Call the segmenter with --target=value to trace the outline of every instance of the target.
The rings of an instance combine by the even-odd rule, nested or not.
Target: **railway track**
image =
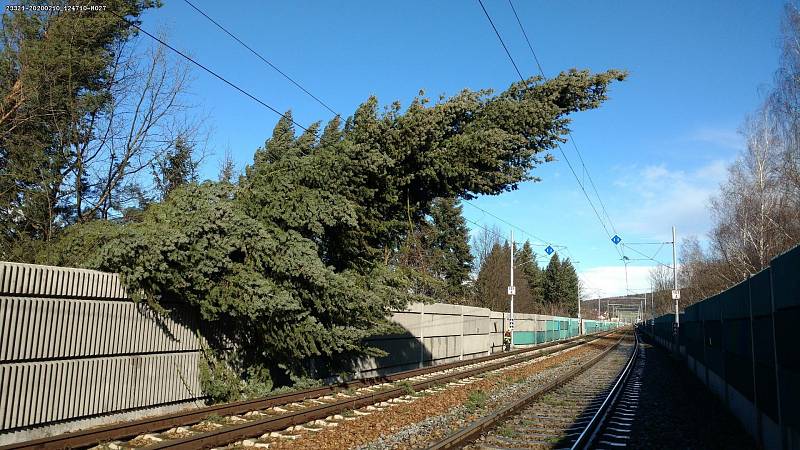
[[[622,339],[585,363],[528,394],[450,434],[428,447],[429,450],[460,448],[477,449],[544,448],[619,448],[627,442],[636,408],[639,388],[638,374],[642,371],[642,361],[637,359],[639,342],[633,333]]]
[[[626,447],[631,434],[634,419],[639,406],[639,400],[642,383],[641,379],[644,368],[645,360],[644,352],[640,352],[637,356],[627,377],[622,379],[624,386],[616,391],[618,395],[611,400],[611,406],[600,413],[603,415],[598,415],[598,422],[595,427],[587,428],[586,441],[579,441],[575,448],[616,449]]]
[[[348,420],[339,413],[367,408],[383,409],[393,402],[407,402],[409,393],[457,381],[469,383],[476,375],[524,363],[534,358],[551,354],[592,342],[609,333],[598,334],[544,344],[535,347],[448,364],[411,370],[389,376],[372,378],[247,401],[218,405],[111,425],[5,446],[1,450],[84,448],[103,443],[111,443],[97,448],[118,448],[133,447],[185,449],[209,448],[257,436],[281,436],[279,432],[296,427],[324,427],[331,418]]]

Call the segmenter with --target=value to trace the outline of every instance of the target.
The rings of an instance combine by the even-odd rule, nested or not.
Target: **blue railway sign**
[[[545,250],[545,252],[549,255],[551,255],[554,251],[553,247],[548,245]]]
[[[617,235],[614,235],[611,239],[614,244],[618,244],[620,243],[622,239]]]

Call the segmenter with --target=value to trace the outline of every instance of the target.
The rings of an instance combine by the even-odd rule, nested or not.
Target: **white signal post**
[[[514,297],[515,293],[514,278],[514,243],[513,230],[511,230],[510,239],[511,243],[510,260],[510,285],[508,289],[508,293],[510,296],[510,318],[509,329],[511,333],[511,348],[515,347],[513,341],[514,329]]]
[[[672,233],[673,241],[672,239],[673,255],[673,289],[672,296],[675,301],[675,323],[679,328],[679,305],[680,291],[678,290],[677,277],[677,269],[676,246],[676,234],[675,225],[672,228]]]

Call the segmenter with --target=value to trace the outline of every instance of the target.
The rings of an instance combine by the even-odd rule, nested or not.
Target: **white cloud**
[[[704,127],[696,130],[689,135],[686,140],[695,142],[711,144],[720,148],[737,149],[744,149],[744,137],[738,132],[729,128],[724,128]]]
[[[588,269],[579,272],[579,277],[585,286],[588,298],[609,297],[609,296],[626,295],[626,274],[624,266],[601,266]],[[627,270],[628,288],[631,292],[627,293],[641,292],[650,288],[650,278],[649,274],[652,267],[648,266],[628,266]]]
[[[637,236],[660,239],[669,238],[670,226],[675,225],[681,235],[693,235],[704,236],[711,226],[710,215],[708,208],[711,197],[717,193],[721,182],[726,179],[729,160],[718,159],[692,170],[673,169],[664,164],[650,165],[638,170],[631,168],[628,175],[618,182],[627,186],[633,194],[628,210],[622,215],[621,228],[632,235],[627,238]]]

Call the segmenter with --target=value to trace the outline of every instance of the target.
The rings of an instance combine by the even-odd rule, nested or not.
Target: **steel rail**
[[[555,347],[560,347],[556,351],[593,340],[611,333],[605,331],[542,344],[527,348],[450,363],[414,369],[385,376],[370,377],[365,379],[313,388],[300,391],[243,401],[190,409],[169,414],[153,416],[126,422],[101,426],[4,446],[0,450],[59,449],[88,447],[101,442],[119,440],[143,434],[199,422],[211,416],[220,416],[235,415],[315,398],[351,389],[398,381],[418,376],[499,359],[507,359],[518,362],[529,353],[538,352]]]
[[[274,417],[268,417],[178,439],[160,442],[147,447],[150,449],[190,450],[216,447],[247,438],[274,431],[280,431],[294,425],[301,425],[314,420],[319,420],[344,411],[357,409],[406,395],[408,387],[404,386],[347,399],[294,412],[290,412]],[[529,360],[528,354],[519,357],[462,371],[446,374],[411,384],[411,388],[416,391],[422,390],[448,382],[503,368]],[[531,356],[543,356],[591,342],[602,337],[599,336],[589,341],[579,341],[545,348]]]
[[[572,446],[570,450],[583,449],[590,449],[601,431],[620,395],[622,393],[631,373],[638,355],[639,349],[638,334],[634,330],[634,348],[631,356],[628,362],[616,380],[614,385],[599,408],[595,413]]]
[[[479,419],[468,426],[450,434],[428,447],[428,450],[456,449],[465,446],[479,437],[485,432],[493,428],[499,423],[521,410],[544,395],[554,390],[568,382],[587,370],[605,357],[620,344],[627,334],[626,334],[602,352],[585,363],[552,381],[544,386],[495,412]]]

